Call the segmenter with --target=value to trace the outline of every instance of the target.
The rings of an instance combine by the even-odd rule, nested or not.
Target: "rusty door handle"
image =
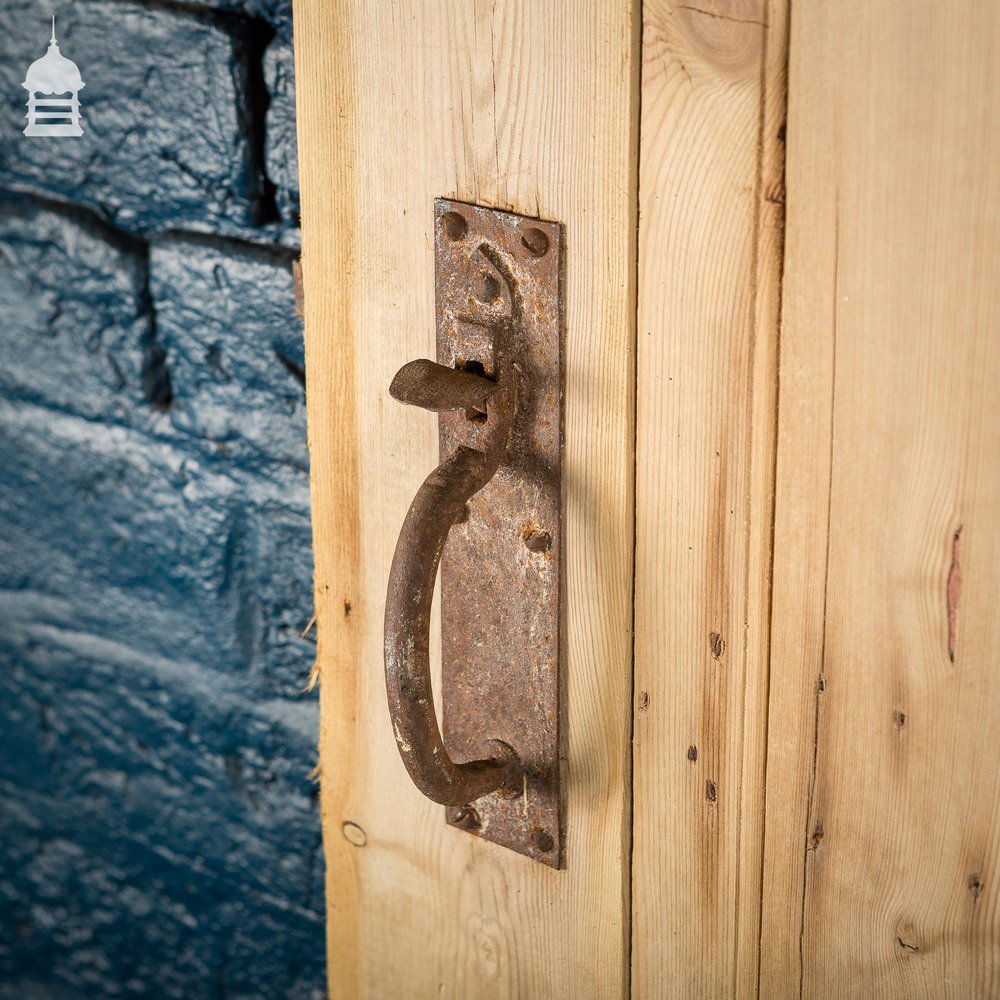
[[[389,389],[394,399],[434,411],[465,410],[470,420],[483,425],[482,450],[462,446],[434,469],[422,484],[406,514],[395,549],[388,580],[384,629],[384,658],[388,702],[394,734],[402,759],[416,787],[431,800],[444,805],[462,806],[501,788],[517,789],[521,782],[521,769],[515,752],[506,744],[495,740],[496,757],[455,764],[445,748],[434,705],[429,658],[429,630],[432,598],[442,552],[452,525],[465,519],[467,502],[492,479],[503,459],[515,414],[517,394],[509,348],[509,328],[519,320],[519,299],[515,283],[503,262],[486,246],[478,248],[504,281],[509,294],[509,312],[502,306],[488,314],[497,374],[496,381],[474,372],[453,369],[425,359],[410,362],[398,371]]]
[[[557,223],[447,199],[434,200],[434,245],[436,360],[412,360],[395,374],[389,392],[396,400],[437,412],[440,463],[420,485],[403,521],[389,572],[384,621],[384,665],[390,720],[400,756],[414,784],[427,798],[444,805],[447,824],[557,869],[563,863],[563,811],[560,754],[562,483],[562,227]],[[429,659],[431,602],[439,576],[441,600],[441,688],[436,708]]]

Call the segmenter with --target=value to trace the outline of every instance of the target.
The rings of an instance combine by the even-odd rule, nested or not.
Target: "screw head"
[[[452,824],[462,829],[469,831],[473,831],[479,828],[481,824],[480,818],[474,807],[470,805],[465,805],[456,810],[451,819]]]

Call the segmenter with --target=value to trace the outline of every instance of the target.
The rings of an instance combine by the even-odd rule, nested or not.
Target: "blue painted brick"
[[[1,402],[0,415],[0,690],[5,736],[0,749],[0,795],[6,806],[0,841],[0,983],[0,996],[165,996],[234,995],[312,997],[322,979],[319,827],[307,774],[314,758],[316,703],[300,696],[314,649],[298,635],[310,612],[307,486],[303,472],[279,463],[261,474],[184,438],[157,441],[130,427],[103,425],[25,403]]]
[[[264,53],[264,76],[270,99],[266,117],[265,165],[268,176],[277,188],[276,199],[278,209],[286,222],[297,225],[299,216],[299,192],[296,131],[293,46],[289,27],[277,34]]]
[[[302,1000],[322,996],[322,868],[315,789],[299,762],[310,754],[315,713],[298,708],[295,719],[245,698],[238,689],[161,660],[68,631],[29,626],[0,636],[0,693],[8,721],[0,748],[0,793],[5,803],[0,845],[5,861],[0,887],[0,998],[28,998],[279,996]],[[31,767],[35,780],[24,786],[24,768]]]
[[[178,430],[217,444],[222,452],[237,456],[248,452],[301,467],[307,463],[302,328],[295,314],[291,257],[225,243],[204,243],[184,238],[155,240],[150,253],[150,285],[158,336],[173,383],[172,421]]]
[[[311,644],[296,636],[311,616],[307,474],[279,464],[262,474],[230,463],[227,458],[152,439],[124,427],[107,427],[23,405],[0,404],[0,518],[6,529],[0,536],[0,611],[17,620],[26,607],[34,620],[122,640],[145,654],[198,662],[209,670],[243,677],[246,696],[296,695],[306,680],[312,654]]]
[[[292,0],[185,0],[189,5],[207,10],[241,14],[251,18],[259,19],[281,29],[290,28],[292,21]]]
[[[0,1000],[80,1000],[92,997],[281,997],[308,1000],[324,995],[322,857],[315,787],[309,779],[318,723],[315,698],[301,693],[316,649],[300,634],[311,612],[311,562],[300,325],[294,315],[289,249],[299,241],[289,0],[192,0],[179,4],[92,0],[57,10],[62,51],[81,66],[86,137],[64,142],[25,139],[23,73],[46,49],[49,13],[31,0],[8,0],[0,45],[0,526]]]
[[[57,28],[62,54],[78,63],[85,85],[80,94],[85,135],[72,141],[53,141],[22,136],[27,95],[20,85],[29,64],[44,54],[49,36],[48,11],[32,0],[8,0],[4,8],[4,39],[0,47],[0,156],[8,184],[86,204],[122,228],[141,234],[168,228],[241,229],[255,225],[254,198],[261,184],[241,116],[247,100],[232,33],[209,16],[199,16],[153,6],[97,0],[60,9]]]
[[[123,239],[112,240],[87,218],[43,209],[27,202],[0,195],[0,251],[5,265],[0,269],[0,314],[3,318],[3,335],[0,339],[0,391],[5,399],[22,399],[78,413],[91,419],[132,422],[149,416],[142,383],[144,357],[151,331],[145,292],[145,250]]]

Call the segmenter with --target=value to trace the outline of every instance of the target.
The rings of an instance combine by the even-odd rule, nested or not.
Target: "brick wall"
[[[298,245],[291,18],[288,2],[81,0],[55,8],[60,48],[81,67],[83,139],[23,138],[24,72],[47,46],[49,8],[31,0],[5,0],[0,53],[0,997],[20,1000],[111,997],[315,997],[324,991],[322,860],[315,784],[316,703],[302,692],[314,654],[302,635],[311,614],[311,562],[301,328],[295,314],[291,267]]]

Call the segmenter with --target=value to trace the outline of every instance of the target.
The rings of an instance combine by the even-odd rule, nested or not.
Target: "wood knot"
[[[809,844],[807,850],[814,851],[818,849],[824,837],[824,830],[821,818],[817,823],[809,840]]]
[[[367,835],[363,828],[358,824],[351,821],[344,821],[342,824],[342,833],[346,840],[354,846],[359,848],[367,845]]]
[[[720,633],[714,631],[710,633],[710,647],[712,655],[715,660],[720,660],[725,650],[726,646],[725,642]]]
[[[969,890],[972,895],[974,900],[978,900],[982,892],[983,882],[979,873],[971,873],[968,878],[968,886]]]

